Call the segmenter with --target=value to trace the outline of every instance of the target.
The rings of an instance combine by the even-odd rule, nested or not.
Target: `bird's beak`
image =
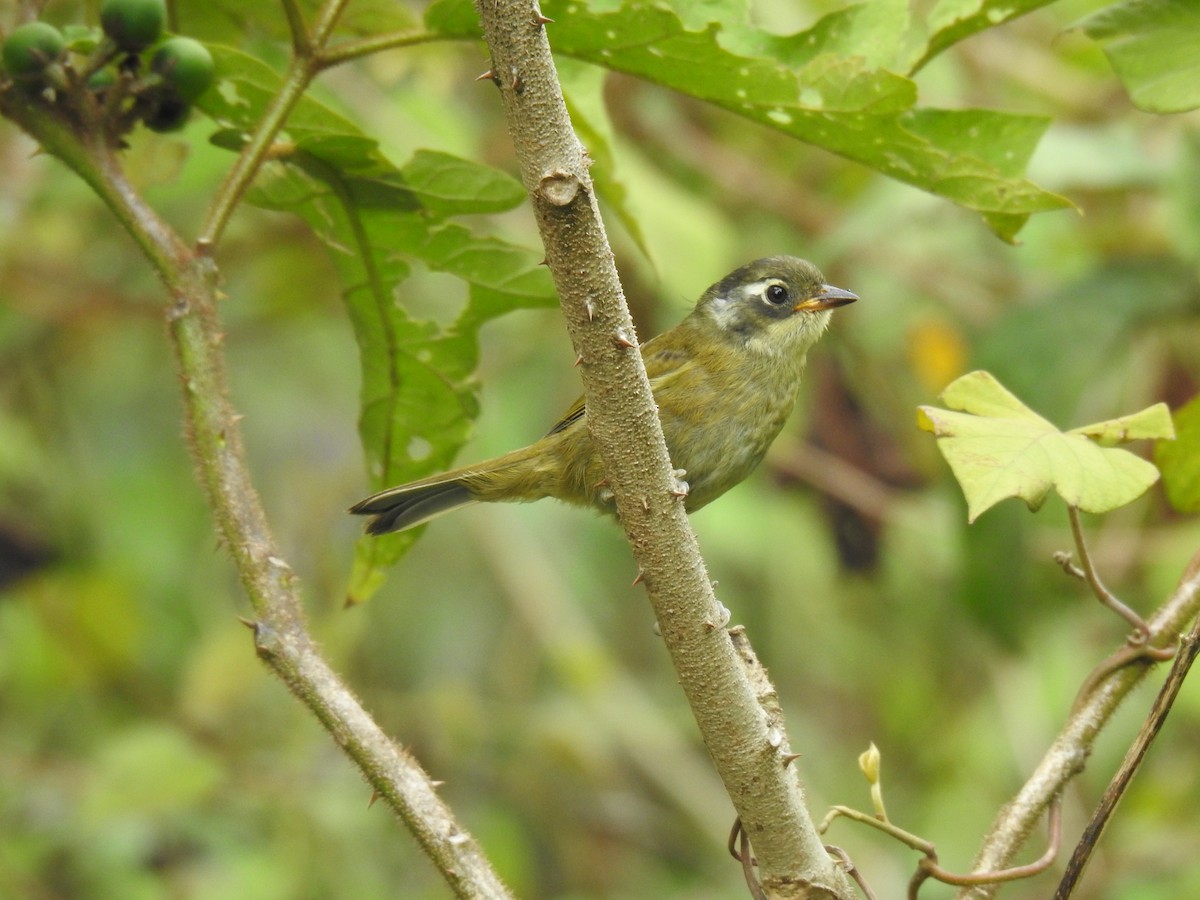
[[[826,284],[821,284],[812,295],[802,301],[794,307],[794,311],[819,311],[831,309],[851,303],[859,299],[857,295],[849,291]]]

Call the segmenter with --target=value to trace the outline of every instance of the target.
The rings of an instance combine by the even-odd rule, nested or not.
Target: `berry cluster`
[[[214,81],[214,63],[211,55],[201,42],[182,36],[162,37],[167,12],[164,0],[104,0],[100,9],[101,29],[72,27],[63,32],[46,22],[34,21],[18,26],[4,41],[1,51],[4,72],[15,88],[24,90],[81,124],[100,123],[116,145],[139,121],[154,131],[175,131],[187,121],[193,103]]]

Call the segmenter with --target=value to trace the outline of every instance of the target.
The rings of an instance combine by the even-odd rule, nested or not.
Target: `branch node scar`
[[[578,177],[572,173],[560,170],[555,170],[543,176],[538,185],[538,191],[545,201],[555,207],[565,207],[574,201],[580,190],[580,182]]]

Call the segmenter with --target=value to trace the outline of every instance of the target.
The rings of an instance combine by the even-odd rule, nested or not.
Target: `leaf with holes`
[[[305,96],[289,120],[286,135],[246,199],[252,204],[299,215],[329,248],[359,348],[362,377],[359,427],[371,486],[379,488],[419,477],[448,466],[466,439],[478,405],[474,373],[478,357],[478,330],[485,322],[515,309],[555,304],[555,294],[549,275],[533,251],[476,232],[453,220],[454,216],[508,211],[525,201],[524,188],[504,172],[448,154],[420,149],[401,167],[388,160],[375,141],[333,110]],[[207,92],[200,103],[225,127],[213,140],[238,150],[244,134],[280,88],[280,76],[256,60],[224,47],[215,52],[222,89]],[[414,319],[403,306],[400,287],[416,264],[461,280],[466,303],[448,294],[446,304],[461,304],[450,326]],[[414,542],[412,533],[360,540],[347,596],[351,603],[366,599],[382,581],[382,572]]]
[[[828,14],[807,31],[777,37],[751,27],[741,5],[730,0],[709,6],[689,4],[683,14],[659,4],[627,2],[617,8],[593,9],[580,0],[542,0],[542,12],[556,20],[549,35],[554,53],[641,78],[708,102],[788,136],[822,148],[978,212],[998,235],[1010,241],[1032,213],[1070,207],[1069,201],[1030,182],[1022,174],[1049,119],[983,110],[940,110],[917,107],[917,85],[903,74],[925,46],[912,47],[907,6],[897,0],[880,0]],[[479,36],[479,25],[470,0],[436,0],[426,11],[426,27],[447,37],[468,38]],[[987,0],[978,6],[985,21],[996,5]]]

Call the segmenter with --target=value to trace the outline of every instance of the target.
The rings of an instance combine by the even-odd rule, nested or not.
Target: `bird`
[[[710,286],[682,322],[643,344],[641,351],[668,449],[689,513],[696,511],[748,477],[782,429],[797,400],[808,351],[826,329],[833,309],[860,299],[855,293],[827,284],[815,264],[793,256],[779,255],[751,261]],[[453,510],[478,502],[525,502],[551,497],[573,504],[615,513],[614,499],[588,429],[586,403],[581,396],[543,437],[529,445],[492,459],[380,491],[353,505],[350,513],[372,517],[365,530],[374,536],[413,528]]]

